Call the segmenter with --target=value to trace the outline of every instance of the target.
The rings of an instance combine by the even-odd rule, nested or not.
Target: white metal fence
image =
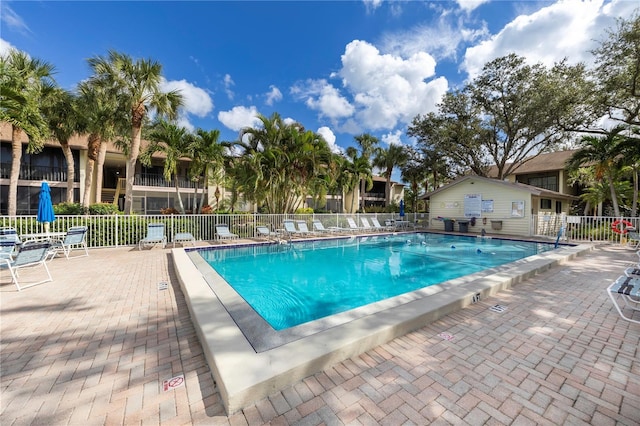
[[[626,243],[626,240],[628,232],[640,229],[640,217],[629,218],[621,217],[585,216],[568,216],[563,214],[557,215],[541,215],[533,216],[532,221],[532,235],[539,236],[555,237],[561,232],[562,238],[570,241],[583,242],[587,241],[594,242]]]
[[[271,230],[282,229],[284,219],[302,220],[306,221],[309,229],[313,229],[312,220],[320,220],[326,228],[332,227],[349,228],[347,218],[353,218],[358,225],[362,225],[360,218],[377,218],[381,224],[390,219],[399,219],[398,214],[384,213],[365,214],[246,214],[166,215],[153,215],[69,216],[58,216],[50,226],[50,232],[63,232],[72,226],[88,226],[87,240],[89,247],[104,247],[135,246],[146,234],[147,224],[158,222],[165,224],[167,238],[171,243],[175,234],[189,232],[198,240],[215,241],[215,225],[226,224],[232,232],[243,238],[257,238],[256,226],[265,225]],[[640,218],[622,218],[594,216],[569,216],[562,215],[538,215],[532,217],[530,235],[556,238],[561,231],[563,240],[582,242],[586,241],[595,242],[626,243],[627,231],[640,228]],[[43,225],[37,221],[35,216],[0,216],[0,227],[11,227],[16,229],[19,234],[30,234],[43,232]],[[410,213],[403,218],[419,228],[428,228],[429,219],[427,214],[418,214]]]
[[[50,232],[63,232],[72,226],[88,226],[87,241],[89,247],[112,247],[136,245],[146,235],[147,223],[164,223],[168,242],[172,242],[175,234],[189,232],[198,240],[211,241],[216,240],[215,225],[226,224],[232,232],[243,238],[258,238],[256,227],[263,224],[273,231],[284,228],[283,221],[287,219],[306,221],[309,229],[313,229],[312,220],[320,220],[326,228],[332,227],[349,228],[347,218],[353,218],[360,227],[360,217],[370,218],[375,217],[382,223],[388,219],[399,219],[397,214],[370,213],[372,214],[224,214],[184,215],[153,215],[63,216],[56,216],[56,220],[50,224]],[[44,232],[43,223],[38,223],[35,216],[0,216],[0,227],[11,227],[16,229],[19,234],[30,234]],[[403,218],[411,223],[427,223],[420,215],[408,214]]]

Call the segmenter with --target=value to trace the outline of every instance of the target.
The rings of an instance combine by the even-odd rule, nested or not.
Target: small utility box
[[[491,226],[492,230],[501,230],[502,228],[502,221],[500,220],[491,220]]]

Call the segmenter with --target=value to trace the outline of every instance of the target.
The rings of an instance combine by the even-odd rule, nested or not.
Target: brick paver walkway
[[[498,295],[310,377],[239,412],[226,417],[173,271],[170,251],[157,248],[142,251],[132,248],[91,250],[90,257],[72,260],[56,259],[49,264],[55,281],[17,293],[5,271],[0,279],[1,394],[0,417],[1,425],[186,425],[190,424],[275,425],[302,424],[307,425],[494,424],[499,425],[558,424],[640,425],[640,325],[621,320],[604,291],[609,283],[638,258],[631,249],[602,245],[588,255],[548,271]],[[163,380],[184,374],[184,385],[165,392],[162,388]],[[497,304],[507,307],[502,313],[488,309]],[[454,336],[451,341],[438,337],[442,332]],[[157,286],[163,281],[169,284],[165,291]]]

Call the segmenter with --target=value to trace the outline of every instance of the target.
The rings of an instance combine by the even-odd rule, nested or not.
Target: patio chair
[[[174,249],[176,247],[176,243],[180,243],[184,247],[185,244],[188,243],[195,247],[196,238],[190,233],[188,232],[180,232],[175,234],[172,241],[173,241],[173,245]]]
[[[3,227],[1,228],[0,229],[0,237],[7,240],[11,240],[16,242],[16,244],[20,244],[21,240],[15,228],[9,227]]]
[[[298,220],[297,223],[299,232],[303,235],[313,235],[317,233],[314,231],[309,230],[309,229],[306,222],[302,220]]]
[[[73,258],[89,256],[86,240],[87,226],[75,226],[69,228],[63,240],[55,242],[51,247],[51,259],[53,259],[58,253],[62,251],[67,259],[70,259],[69,255],[74,248],[84,249],[84,255],[75,256]]]
[[[0,259],[0,270],[8,269],[12,277],[12,281],[19,291],[23,289],[44,283],[53,281],[49,270],[46,264],[46,260],[49,256],[51,243],[26,242],[21,246],[14,259],[6,258]],[[18,271],[23,268],[37,267],[42,266],[46,272],[48,278],[21,286],[18,280]]]
[[[620,316],[625,320],[640,324],[640,314],[636,317],[639,319],[633,319],[634,311],[640,311],[640,278],[635,278],[624,276],[619,276],[607,289],[608,294]],[[627,316],[623,308],[628,308],[632,311],[631,316]],[[619,303],[620,298],[624,301],[625,307],[621,307]]]
[[[229,229],[228,225],[224,224],[218,224],[215,228],[215,232],[217,239],[223,240],[232,239],[238,239],[239,237],[238,235],[230,232]]]
[[[348,231],[348,230],[338,227],[333,226],[328,228],[325,228],[323,224],[320,220],[316,219],[312,221],[312,225],[314,229],[317,233],[323,234],[330,233],[338,233]]]
[[[258,225],[257,227],[256,225],[256,234],[258,238],[262,238],[267,240],[268,241],[273,239],[278,240],[280,237],[280,233],[276,232],[272,232],[267,226],[262,225]]]
[[[301,236],[305,237],[304,236],[308,235],[308,233],[301,232],[298,228],[296,228],[295,222],[292,220],[284,220],[283,222],[284,230],[285,234],[291,237],[295,235]]]
[[[375,229],[372,227],[367,218],[363,217],[360,218],[362,225],[361,229],[368,232],[373,232]]]
[[[18,244],[14,238],[4,235],[0,235],[0,259],[13,259],[17,252],[16,247],[17,249]]]
[[[627,245],[632,248],[636,249],[640,247],[640,233],[637,231],[629,231],[626,236],[627,238]]]
[[[141,250],[143,246],[154,246],[157,244],[162,244],[162,248],[166,248],[167,239],[165,233],[165,225],[162,223],[151,223],[147,225],[147,235],[139,241],[139,250]]]
[[[358,226],[353,218],[348,218],[346,219],[349,226],[349,228],[352,232],[356,232],[363,231],[363,228],[359,227]]]
[[[374,217],[375,218],[371,218],[371,221],[373,229],[379,231],[387,231],[391,230],[391,227],[389,226],[383,226],[379,223],[378,219]]]

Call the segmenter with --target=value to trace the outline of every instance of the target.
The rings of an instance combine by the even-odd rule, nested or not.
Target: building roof
[[[467,181],[477,181],[486,182],[500,186],[506,187],[523,191],[535,196],[546,197],[558,199],[573,200],[577,200],[578,197],[549,190],[517,182],[511,182],[490,178],[482,177],[475,175],[466,175],[458,178],[441,187],[434,190],[420,197],[422,199],[426,199],[453,186],[460,184]]]
[[[566,161],[578,150],[566,150],[564,151],[560,151],[538,155],[538,156],[531,158],[520,165],[511,175],[519,175],[560,170],[566,169]],[[489,168],[488,173],[488,177],[497,177],[497,167],[494,165]]]

